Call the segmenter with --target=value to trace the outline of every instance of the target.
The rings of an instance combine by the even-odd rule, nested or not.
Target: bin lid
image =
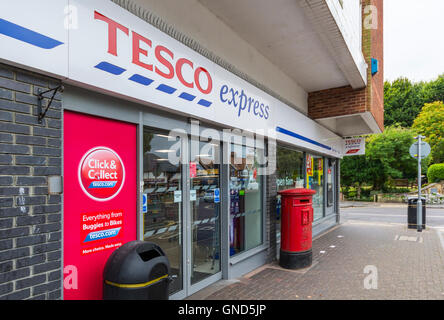
[[[408,201],[412,200],[416,200],[417,201],[418,200],[418,196],[409,196],[408,199]],[[426,200],[426,198],[425,197],[421,197],[421,200]]]
[[[315,190],[302,188],[296,188],[294,189],[289,189],[277,192],[281,195],[286,196],[311,196],[315,194],[316,192]]]
[[[170,274],[170,270],[169,261],[160,247],[153,243],[145,241],[139,241],[137,240],[126,243],[114,251],[109,258],[106,263],[103,273],[104,280],[119,284],[137,284],[146,283],[157,277]],[[164,265],[165,271],[158,275],[157,276],[151,272],[154,266],[159,263]]]

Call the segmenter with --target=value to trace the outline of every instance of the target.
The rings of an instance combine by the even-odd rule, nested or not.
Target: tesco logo
[[[193,62],[188,59],[182,57],[178,57],[166,46],[159,44],[153,44],[152,40],[132,30],[131,35],[132,63],[144,69],[154,73],[166,79],[171,79],[175,78],[184,86],[188,88],[196,88],[203,94],[207,95],[211,93],[213,88],[213,81],[209,72],[201,66],[195,66]],[[108,27],[108,53],[117,57],[117,33],[121,32],[130,37],[130,29],[96,11],[94,11],[94,19],[105,22]],[[193,76],[185,80],[184,73],[189,74],[183,71],[187,68]],[[155,59],[153,64],[147,63],[146,58],[152,55]]]
[[[98,201],[106,201],[112,199],[119,193],[123,186],[125,179],[125,171],[123,163],[121,159],[117,153],[111,149],[106,147],[95,147],[84,154],[79,164],[78,177],[80,185],[85,194],[92,199]]]

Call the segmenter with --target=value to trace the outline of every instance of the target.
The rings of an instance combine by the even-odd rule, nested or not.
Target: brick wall
[[[57,94],[42,124],[37,123],[37,90],[56,87],[59,83],[55,80],[8,66],[0,64],[0,300],[15,299],[59,299],[61,295],[61,257],[62,216],[61,195],[48,195],[47,176],[62,174],[61,143],[61,93]],[[44,99],[43,106],[45,107],[48,99]]]
[[[377,7],[378,29],[366,29],[363,22],[362,42],[362,46],[363,54],[369,67],[367,73],[368,79],[368,84],[366,88],[355,90],[350,86],[318,91],[309,93],[308,98],[308,116],[313,119],[317,119],[350,115],[370,111],[382,131],[384,128],[384,95],[383,88],[384,84],[383,53],[383,0],[365,0],[362,5],[363,11],[363,21],[366,17],[364,10],[367,5],[373,5]],[[378,73],[372,76],[371,71],[371,58],[376,58],[379,62],[379,69]]]
[[[381,129],[383,130],[384,126],[384,74],[383,31],[383,0],[367,0],[366,3],[376,6],[378,11],[378,28],[366,31],[371,34],[366,36],[370,38],[371,53],[371,57],[375,58],[379,60],[379,71],[374,75],[369,77],[369,81],[371,81],[371,103],[368,110],[374,115],[376,121]]]
[[[309,111],[308,115],[313,119],[325,118],[339,116],[350,115],[360,113],[367,111],[368,89],[353,90],[349,85],[345,87],[335,88],[309,93],[308,97]]]

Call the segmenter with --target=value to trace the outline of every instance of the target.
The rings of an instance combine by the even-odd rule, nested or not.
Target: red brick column
[[[364,57],[368,65],[368,84],[366,88],[355,90],[350,86],[329,89],[309,93],[308,98],[308,116],[313,119],[317,119],[344,116],[367,112],[372,114],[380,129],[384,130],[384,71],[383,48],[383,0],[364,0],[362,8],[363,27],[362,36],[362,49]],[[371,72],[371,58],[378,59],[379,70],[374,76]],[[365,23],[370,13],[377,18],[377,24],[372,21],[370,27]],[[365,8],[369,5],[375,6],[370,12],[365,13]]]

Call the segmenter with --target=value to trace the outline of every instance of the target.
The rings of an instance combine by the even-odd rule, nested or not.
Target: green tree
[[[431,103],[437,101],[444,101],[444,73],[436,79],[428,82],[423,82],[413,83],[408,79],[402,77],[391,82],[384,82],[384,100],[385,118],[384,123],[386,126],[397,125],[404,127],[411,127],[415,119],[419,114],[426,103]]]
[[[370,160],[379,160],[382,164],[384,175],[394,179],[407,179],[412,180],[416,178],[417,172],[417,161],[411,157],[409,153],[409,149],[412,143],[414,143],[414,132],[410,129],[403,128],[398,126],[393,126],[391,127],[387,127],[383,133],[370,136],[368,140],[367,152]]]
[[[440,101],[425,104],[421,112],[414,121],[412,128],[417,134],[425,135],[425,141],[429,143],[432,149],[429,164],[440,163],[444,162],[444,103]]]
[[[423,84],[422,91],[422,97],[424,101],[424,103],[429,103],[437,101],[444,101],[444,74],[440,75],[437,79]]]
[[[385,116],[384,122],[385,126],[399,125],[403,127],[411,127],[414,120],[420,112],[428,96],[424,89],[425,84],[422,82],[413,84],[411,81],[406,78],[400,78],[392,82],[384,82],[384,111],[385,109],[384,118]]]
[[[427,174],[429,182],[435,182],[444,181],[444,163],[440,164],[436,164],[432,165],[428,168],[428,170]]]
[[[364,184],[373,185],[373,189],[377,189],[384,185],[384,183],[387,178],[383,169],[382,161],[376,160],[372,160],[366,155],[362,155],[358,156],[345,156],[341,162],[341,184],[345,187],[349,187],[356,186],[357,190],[357,198],[360,198],[362,187]]]
[[[416,179],[417,173],[417,161],[410,156],[409,149],[414,140],[415,133],[410,129],[403,128],[398,126],[387,127],[383,133],[369,136],[366,139],[366,155],[359,156],[345,157],[341,162],[341,182],[344,187],[356,186],[358,195],[363,184],[372,185],[373,190],[384,190],[388,185],[389,178],[396,179],[400,178],[412,180]]]

